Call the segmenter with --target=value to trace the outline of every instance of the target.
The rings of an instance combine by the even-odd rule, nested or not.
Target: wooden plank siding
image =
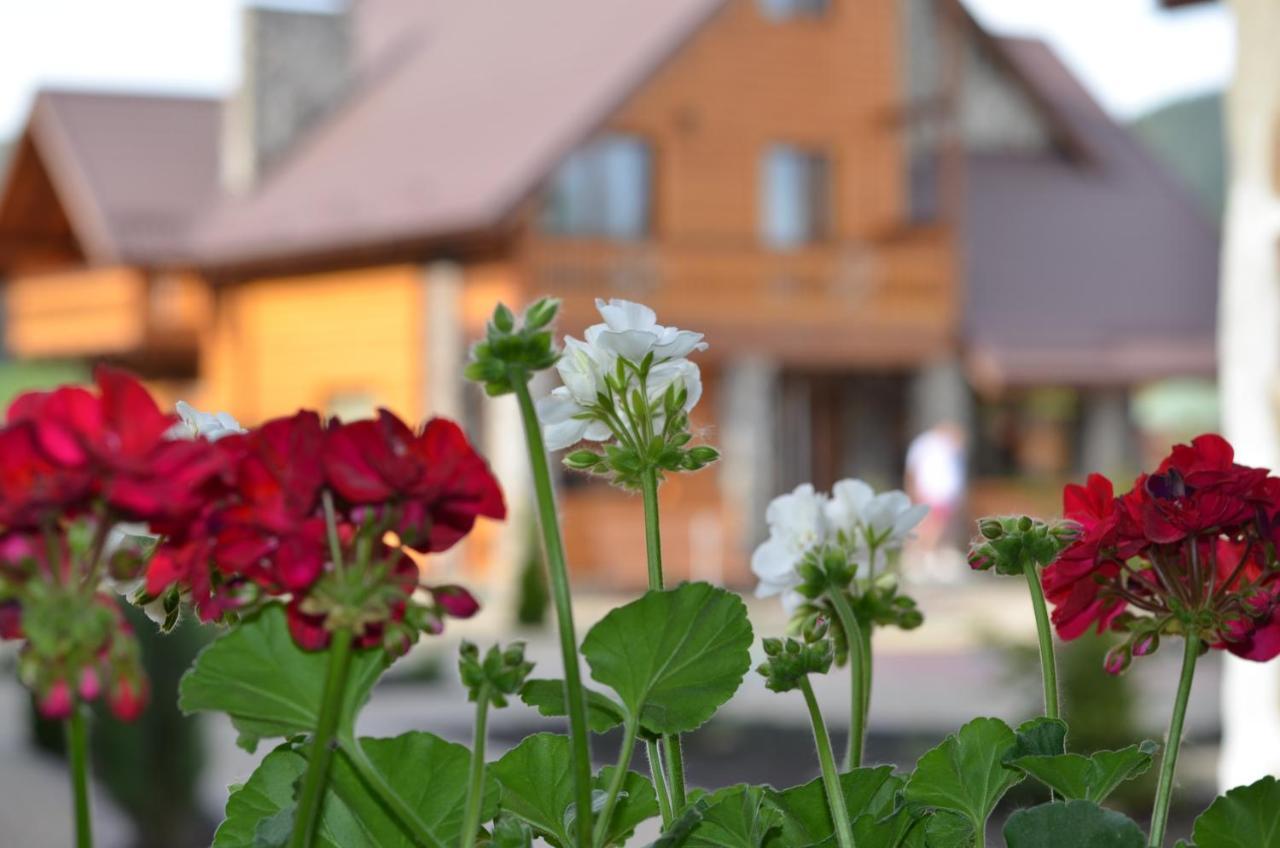
[[[517,253],[530,294],[550,292],[566,299],[565,326],[578,327],[590,321],[594,296],[622,296],[652,303],[667,322],[697,327],[714,335],[715,349],[727,355],[748,350],[800,364],[868,366],[913,364],[938,358],[954,348],[957,322],[956,259],[951,229],[944,224],[913,227],[906,222],[906,164],[899,116],[902,110],[899,4],[894,0],[833,1],[824,16],[776,21],[765,17],[754,0],[734,0],[684,46],[602,126],[602,130],[633,134],[649,141],[653,164],[651,236],[634,242],[558,237],[538,231],[535,199],[530,205]],[[831,166],[832,227],[826,240],[794,250],[771,250],[760,243],[761,159],[772,143],[792,143],[826,153]]]

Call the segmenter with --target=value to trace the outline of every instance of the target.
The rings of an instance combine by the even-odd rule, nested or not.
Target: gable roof
[[[151,261],[155,256],[178,251],[190,226],[206,210],[218,191],[218,135],[220,105],[210,99],[55,91],[43,91],[37,98],[23,136],[33,145],[72,227],[77,242],[91,263]],[[0,177],[0,200],[16,179],[21,157],[13,157],[9,171]]]
[[[966,333],[971,345],[971,367],[981,384],[1126,382],[1213,371],[1219,239],[1189,193],[1125,130],[1102,110],[1044,43],[1032,40],[1001,38],[995,43],[1016,74],[1078,144],[1079,157],[1009,153],[974,153],[967,160],[964,232],[967,268]]]
[[[368,62],[361,90],[306,139],[246,197],[224,199],[192,236],[191,251],[199,264],[231,264],[318,251],[330,251],[482,230],[501,222],[549,170],[724,4],[725,0],[548,0],[512,3],[508,0],[424,1],[413,24],[401,36],[370,28],[370,44],[381,44],[385,60]]]

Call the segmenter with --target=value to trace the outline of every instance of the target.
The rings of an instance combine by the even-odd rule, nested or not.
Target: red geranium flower
[[[1280,510],[1280,482],[1265,470],[1236,464],[1231,446],[1219,436],[1207,435],[1176,447],[1153,474],[1140,476],[1130,491],[1116,498],[1110,480],[1092,474],[1085,487],[1070,485],[1064,491],[1064,516],[1079,523],[1083,533],[1041,576],[1047,598],[1054,604],[1053,621],[1062,639],[1076,638],[1091,627],[1130,631],[1130,643],[1112,654],[1107,667],[1120,671],[1132,655],[1142,656],[1154,650],[1160,631],[1195,629],[1208,644],[1253,659],[1268,659],[1280,653],[1280,594],[1271,529]]]
[[[406,544],[434,552],[448,549],[471,530],[478,516],[500,519],[505,517],[505,507],[500,489],[483,459],[475,452],[457,424],[440,418],[430,420],[421,433],[416,434],[393,414],[383,408],[376,419],[335,425],[325,434],[324,465],[327,477],[336,492],[353,505],[392,504],[400,510],[395,530]]]

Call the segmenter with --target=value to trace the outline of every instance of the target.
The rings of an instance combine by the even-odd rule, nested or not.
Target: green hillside
[[[1134,132],[1175,174],[1179,176],[1201,201],[1206,211],[1215,221],[1221,219],[1225,193],[1225,149],[1221,93],[1210,93],[1173,102],[1139,118],[1131,125]]]

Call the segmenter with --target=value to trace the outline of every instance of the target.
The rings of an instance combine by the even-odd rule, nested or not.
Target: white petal
[[[859,479],[845,479],[837,482],[833,487],[831,497],[827,507],[827,518],[833,530],[841,530],[852,539],[856,534],[856,528],[864,519],[864,515],[867,505],[874,498],[874,491],[870,485]]]
[[[703,340],[703,334],[690,331],[678,330],[674,328],[664,328],[664,332],[654,349],[655,357],[662,358],[677,358],[684,357],[696,350],[705,350],[708,346]]]
[[[595,343],[599,348],[636,363],[640,362],[654,347],[658,338],[657,334],[651,330],[637,329],[618,330],[607,329],[597,334]]]
[[[610,329],[617,331],[625,331],[631,329],[650,329],[656,326],[656,314],[652,309],[642,304],[619,299],[612,299],[607,302],[597,298],[595,304],[603,319]]]
[[[751,558],[751,568],[754,574],[762,580],[773,583],[791,584],[799,581],[794,569],[801,557],[783,540],[772,536],[756,548]]]

